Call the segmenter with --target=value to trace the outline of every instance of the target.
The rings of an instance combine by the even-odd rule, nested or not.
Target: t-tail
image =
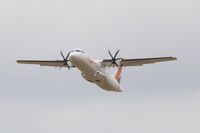
[[[121,81],[122,70],[122,66],[119,66],[117,72],[115,76],[115,78],[118,82],[119,84]]]

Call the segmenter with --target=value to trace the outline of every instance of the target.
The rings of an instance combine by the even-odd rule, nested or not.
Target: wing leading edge
[[[54,67],[66,67],[68,66],[64,64],[62,60],[49,61],[45,60],[41,61],[43,60],[17,60],[17,63],[22,64],[30,64],[43,66]],[[76,67],[74,66],[73,66],[69,61],[68,64],[70,68]]]
[[[158,62],[173,61],[178,59],[175,57],[158,57],[156,58],[148,58],[132,59],[119,59],[118,64],[122,66],[141,66],[147,64],[153,64]],[[112,64],[112,60],[108,59],[106,59],[102,61],[102,65],[105,67],[116,66]]]

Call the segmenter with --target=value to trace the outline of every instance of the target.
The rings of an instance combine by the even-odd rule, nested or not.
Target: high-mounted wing
[[[132,59],[122,59],[118,58],[116,61],[116,64],[114,64],[112,59],[106,59],[102,61],[102,66],[107,67],[115,66],[119,65],[127,67],[125,66],[141,66],[147,64],[151,64],[159,62],[171,61],[176,60],[178,59],[175,57],[158,57],[156,58],[148,58]]]
[[[48,61],[36,60],[17,60],[17,63],[22,64],[30,64],[43,66],[56,67],[68,67],[68,65],[70,69],[71,68],[76,67],[74,66],[70,63],[71,62],[67,60],[67,64],[64,63],[63,60]]]

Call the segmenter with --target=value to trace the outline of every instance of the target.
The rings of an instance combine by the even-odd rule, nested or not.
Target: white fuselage
[[[105,71],[103,67],[101,67],[101,64],[99,64],[89,57],[87,54],[78,52],[71,52],[69,58],[70,62],[80,70],[83,77],[88,81],[94,83],[103,89],[109,91],[113,91],[120,92],[123,90],[120,87],[120,86],[116,79],[110,75],[110,74]]]

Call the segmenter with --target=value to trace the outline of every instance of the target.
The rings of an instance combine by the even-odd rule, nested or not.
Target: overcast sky
[[[64,133],[68,132],[73,133],[135,133],[200,133],[200,127],[200,46],[200,0],[147,0],[0,0],[0,93],[0,132],[3,133],[58,133],[56,132]],[[80,73],[76,68],[69,71],[66,69],[59,70],[54,68],[15,64],[17,59],[37,59],[50,60],[61,59],[59,52],[61,49],[66,55],[70,50],[76,48],[81,48],[95,59],[110,58],[107,52],[108,48],[114,52],[120,48],[119,57],[128,58],[136,58],[166,56],[176,56],[179,61],[171,62],[161,63],[139,67],[124,68],[123,72],[122,83],[123,93],[113,93],[104,91],[92,84],[87,82],[81,77]]]

